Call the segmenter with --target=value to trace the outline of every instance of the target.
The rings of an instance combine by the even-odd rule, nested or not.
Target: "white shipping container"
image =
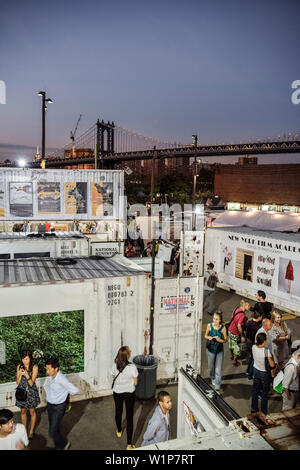
[[[125,220],[124,177],[124,172],[120,170],[83,170],[11,168],[2,168],[0,174],[0,222],[12,220],[22,222],[26,220],[88,220]]]
[[[155,279],[154,334],[154,341],[153,348],[154,354],[159,360],[157,375],[158,379],[168,378],[169,379],[176,379],[179,369],[188,363],[195,369],[200,370],[201,358],[201,338],[202,322],[203,290],[203,277],[198,277],[182,278],[179,277],[175,278]]]
[[[0,260],[0,320],[4,322],[13,316],[14,325],[18,326],[18,318],[28,314],[32,319],[36,315],[46,318],[50,313],[67,312],[71,315],[79,311],[83,311],[84,321],[84,366],[81,372],[69,375],[70,380],[79,386],[81,392],[73,398],[77,400],[111,394],[111,370],[117,351],[121,345],[129,345],[133,355],[147,353],[149,349],[149,275],[128,267],[126,259],[123,264],[114,260],[104,260],[78,259],[75,265],[66,266],[57,264],[57,260],[42,258],[40,259],[12,260]],[[15,381],[5,382],[0,383],[0,407],[13,407],[15,402],[14,394],[16,386]],[[37,384],[43,403],[45,399],[45,389],[46,384],[45,371],[41,367]],[[0,331],[1,354],[0,363],[5,364],[8,359],[8,353],[2,331]],[[38,350],[43,349],[36,344],[31,346]],[[61,334],[68,336],[68,331],[62,330]],[[21,350],[23,345],[18,345]],[[55,355],[55,350],[51,352]]]
[[[219,278],[219,288],[232,289],[242,296],[254,299],[258,290],[263,290],[266,294],[267,300],[273,303],[278,308],[300,315],[300,233],[287,233],[253,229],[248,227],[227,227],[225,228],[208,228],[205,237],[205,263],[213,262]]]
[[[36,234],[17,233],[11,232],[13,233],[0,233],[0,259],[10,259],[36,257],[67,257],[88,256],[90,253],[89,242],[86,237],[76,232],[56,232],[48,236],[46,235]]]

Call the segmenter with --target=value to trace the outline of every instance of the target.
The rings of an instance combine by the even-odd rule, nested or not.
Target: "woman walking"
[[[124,346],[119,349],[112,369],[113,381],[113,395],[115,403],[115,411],[116,433],[119,438],[122,436],[122,422],[123,402],[125,402],[126,411],[127,435],[127,450],[133,449],[136,447],[132,444],[133,426],[133,419],[135,396],[135,388],[137,384],[138,371],[135,365],[129,362],[131,356],[131,352],[128,346]]]
[[[277,365],[278,371],[283,367],[285,362],[289,359],[290,355],[289,350],[288,341],[291,337],[291,330],[287,327],[286,323],[282,319],[282,314],[274,310],[271,315],[272,327],[270,331],[270,335],[272,339],[272,351],[273,357]]]
[[[33,439],[36,422],[36,408],[40,402],[40,399],[37,387],[35,382],[38,375],[38,366],[33,364],[32,352],[29,349],[21,352],[21,363],[17,367],[17,372],[16,381],[18,388],[27,391],[27,397],[23,400],[16,399],[16,406],[21,409],[21,420],[27,432],[27,416],[29,410],[30,416],[30,428],[28,437],[30,441]]]
[[[252,353],[254,362],[253,373],[253,388],[252,392],[251,413],[257,412],[259,411],[258,404],[259,396],[261,396],[261,410],[264,414],[268,414],[268,395],[270,387],[271,379],[271,373],[266,368],[266,363],[265,358],[267,358],[269,366],[273,369],[276,366],[272,358],[271,353],[267,348],[265,349],[267,342],[267,337],[266,333],[258,333],[256,337],[256,342],[252,349]]]
[[[218,311],[213,314],[212,322],[207,325],[205,336],[207,343],[206,351],[209,370],[211,380],[214,387],[217,392],[221,391],[222,370],[224,355],[223,345],[227,340],[227,332],[226,328],[223,324],[222,316],[222,312]]]

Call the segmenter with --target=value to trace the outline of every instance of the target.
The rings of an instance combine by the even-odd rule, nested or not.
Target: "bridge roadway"
[[[98,158],[97,164],[98,168],[102,167],[110,170],[117,163],[152,159],[153,157],[159,159],[174,158],[209,157],[250,155],[262,155],[283,154],[300,153],[300,140],[287,140],[285,141],[261,142],[251,143],[229,144],[201,146],[193,147],[194,146],[176,148],[143,150],[109,154],[105,152]],[[95,164],[95,155],[88,156],[79,156],[70,158],[60,157],[48,157],[46,160],[46,168],[59,168],[72,165],[85,164]],[[29,162],[26,167],[35,168],[40,168],[40,162]],[[13,166],[4,163],[0,163],[0,167]]]
[[[110,396],[73,403],[71,411],[64,416],[62,427],[62,432],[71,441],[71,450],[126,450],[126,432],[120,440],[115,434],[114,413],[114,399]],[[247,359],[242,360],[242,365],[236,368],[232,366],[229,356],[228,344],[226,344],[223,372],[223,397],[236,412],[242,417],[250,413],[250,404],[252,388],[252,381],[248,381],[245,373],[247,366]],[[156,405],[155,400],[151,399],[143,402],[136,399],[134,418],[134,443],[139,447],[148,422]],[[36,435],[31,445],[32,449],[39,450],[49,450],[52,446],[52,442],[48,435],[48,422],[45,408],[37,408],[37,422]],[[232,310],[239,304],[240,296],[221,289],[217,289],[215,307],[221,309],[224,313],[224,320],[227,321],[230,317]],[[177,385],[162,383],[157,384],[157,391],[165,389],[171,394],[173,401],[173,409],[171,413],[171,437],[176,439],[177,411]],[[293,339],[300,339],[300,317],[295,317],[291,315],[285,315],[286,322],[292,331]],[[269,413],[281,411],[281,397],[275,392],[271,391],[269,398]],[[208,380],[208,372],[205,351],[204,331],[202,341],[202,360],[201,375]],[[212,318],[204,312],[203,323],[203,331]],[[15,414],[16,421],[20,422],[20,413]]]

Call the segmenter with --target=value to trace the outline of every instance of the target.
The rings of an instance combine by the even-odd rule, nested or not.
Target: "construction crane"
[[[72,157],[75,157],[75,137],[76,133],[80,120],[82,116],[80,113],[79,119],[78,117],[77,123],[75,127],[75,130],[70,132],[70,136],[72,143]]]

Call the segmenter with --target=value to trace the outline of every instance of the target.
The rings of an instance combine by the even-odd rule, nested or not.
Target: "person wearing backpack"
[[[282,408],[282,412],[296,407],[297,403],[299,400],[299,382],[300,360],[300,351],[298,348],[292,355],[287,363],[284,368],[284,372],[282,384],[282,390],[283,388],[282,397],[283,403]]]
[[[229,344],[229,348],[231,355],[231,359],[233,362],[233,366],[239,366],[240,362],[237,360],[241,353],[240,344],[246,342],[245,331],[246,324],[248,319],[245,314],[245,312],[250,310],[250,305],[249,301],[242,299],[240,302],[240,306],[235,309],[232,314],[230,322],[228,328]]]
[[[209,310],[206,314],[213,315],[214,300],[214,296],[215,290],[218,280],[217,274],[214,270],[214,264],[210,262],[210,263],[207,264],[207,269],[204,273],[204,291],[203,300],[204,304],[207,298],[209,298]]]
[[[226,328],[223,323],[222,316],[222,312],[218,311],[213,314],[212,322],[208,324],[206,329],[205,338],[207,340],[206,349],[207,358],[210,376],[212,383],[216,391],[220,393],[221,391],[222,370],[224,355],[223,345],[227,340],[227,332]]]

